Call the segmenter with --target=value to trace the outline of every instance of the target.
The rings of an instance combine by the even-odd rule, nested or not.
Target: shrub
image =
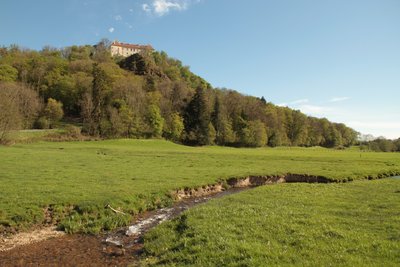
[[[81,133],[81,129],[79,127],[72,125],[68,125],[65,129],[65,134],[70,137],[75,138],[80,138],[82,136]]]
[[[43,117],[39,117],[36,121],[34,125],[36,127],[34,128],[41,129],[49,129],[50,125],[50,124],[47,118],[42,116]]]

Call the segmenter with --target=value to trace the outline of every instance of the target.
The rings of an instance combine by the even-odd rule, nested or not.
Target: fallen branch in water
[[[120,214],[126,215],[127,214],[123,212],[115,209],[113,208],[108,204],[107,203],[106,208],[109,208],[110,209],[114,212]]]

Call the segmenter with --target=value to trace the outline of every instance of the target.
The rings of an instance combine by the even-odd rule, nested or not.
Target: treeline
[[[194,74],[178,60],[168,57],[165,52],[150,52],[139,54],[126,58],[111,58],[109,50],[110,41],[104,40],[94,46],[75,46],[59,49],[47,47],[40,51],[22,49],[16,46],[0,48],[0,108],[1,112],[0,133],[5,134],[9,129],[34,127],[39,128],[55,127],[57,121],[64,115],[64,120],[81,124],[83,134],[105,138],[164,138],[178,142],[194,145],[203,145],[216,144],[220,145],[258,147],[266,145],[271,146],[322,146],[327,147],[350,146],[356,141],[357,133],[343,124],[333,123],[327,120],[307,116],[299,111],[277,106],[261,98],[243,95],[233,90],[212,88],[205,80]]]
[[[395,140],[391,140],[383,138],[379,138],[374,140],[366,142],[362,142],[360,145],[360,149],[363,150],[369,150],[379,152],[400,152],[400,138]]]

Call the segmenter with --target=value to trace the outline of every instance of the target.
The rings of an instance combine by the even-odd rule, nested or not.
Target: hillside
[[[177,142],[194,145],[216,145],[259,147],[264,146],[314,146],[335,147],[352,145],[356,139],[357,133],[343,124],[333,123],[327,120],[309,117],[299,111],[277,106],[261,98],[244,95],[232,90],[214,88],[206,81],[192,72],[178,60],[170,58],[165,52],[151,52],[133,55],[127,58],[111,58],[108,41],[104,40],[95,46],[74,46],[61,49],[45,48],[40,51],[22,49],[16,46],[0,49],[0,110],[0,140],[4,143],[10,131],[15,129],[44,128],[56,128],[61,117],[64,122],[80,126],[71,130],[76,133],[81,130],[84,135],[105,138],[164,138]]]

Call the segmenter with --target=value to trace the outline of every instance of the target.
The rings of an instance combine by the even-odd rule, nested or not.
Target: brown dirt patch
[[[126,266],[131,265],[137,262],[137,257],[142,245],[138,244],[132,247],[123,249],[115,246],[111,246],[107,245],[102,242],[103,238],[100,236],[65,235],[64,236],[53,238],[40,242],[17,247],[11,250],[0,252],[0,266]]]
[[[0,243],[0,252],[5,251],[7,251],[19,246],[35,243],[45,240],[50,238],[59,237],[65,234],[64,232],[56,231],[55,227],[47,227],[49,228],[45,228],[36,230],[29,232],[24,232],[13,235],[9,237],[5,237],[1,238]]]

